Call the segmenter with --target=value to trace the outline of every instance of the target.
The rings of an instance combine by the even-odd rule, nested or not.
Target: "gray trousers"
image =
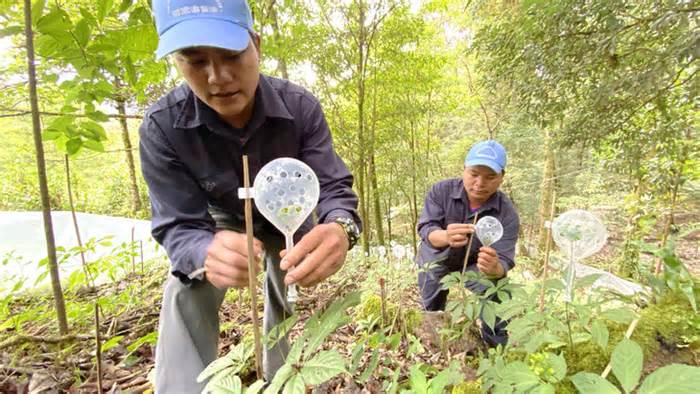
[[[155,364],[155,392],[166,394],[180,393],[187,394],[201,392],[206,383],[197,383],[196,379],[206,366],[217,358],[219,331],[219,317],[218,313],[226,291],[217,289],[207,281],[194,281],[189,287],[176,278],[171,276],[165,286],[160,319]],[[265,334],[292,314],[292,308],[286,301],[286,288],[283,281],[285,273],[279,269],[279,252],[284,246],[281,237],[258,237],[265,245],[265,256],[266,278],[263,285],[264,305],[263,325]],[[263,345],[263,368],[265,379],[270,381],[278,369],[282,366],[289,351],[288,339],[283,338],[273,347],[268,349]]]

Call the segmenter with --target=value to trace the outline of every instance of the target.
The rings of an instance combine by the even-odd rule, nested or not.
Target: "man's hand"
[[[463,247],[467,245],[469,239],[468,235],[475,233],[474,224],[454,223],[448,225],[446,231],[447,241],[448,245],[452,248],[458,248]]]
[[[232,231],[226,230],[220,230],[215,235],[207,250],[207,254],[204,265],[205,267],[207,280],[219,289],[223,289],[231,287],[243,288],[248,286],[248,261],[247,240],[246,235]],[[256,274],[260,269],[260,262],[263,250],[263,245],[261,241],[254,239],[254,246]]]
[[[343,266],[349,245],[347,234],[341,225],[337,223],[318,224],[308,233],[289,251],[283,250],[280,254],[283,259],[280,266],[282,270],[289,271],[285,277],[285,285],[296,283],[304,287],[310,287],[315,285],[337,272]]]
[[[503,267],[500,263],[498,255],[495,249],[486,246],[482,246],[479,251],[477,259],[477,266],[480,271],[486,275],[490,277],[495,279],[499,279],[505,276],[505,271]]]

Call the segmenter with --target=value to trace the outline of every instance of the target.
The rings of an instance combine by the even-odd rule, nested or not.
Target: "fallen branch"
[[[39,336],[33,335],[21,334],[0,343],[0,350],[20,344],[30,342],[56,344],[79,340],[88,340],[94,337],[90,335],[80,334],[60,336]]]

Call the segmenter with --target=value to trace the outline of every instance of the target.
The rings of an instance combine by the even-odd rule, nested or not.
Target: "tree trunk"
[[[380,245],[385,245],[385,241],[384,237],[382,215],[380,199],[380,194],[378,188],[378,184],[375,165],[374,155],[372,155],[370,159],[370,171],[372,188],[373,192],[372,194],[374,205],[375,221],[374,219],[376,234],[377,232],[377,240]]]
[[[537,255],[540,263],[538,267],[542,268],[544,263],[542,259],[546,245],[548,234],[547,230],[544,226],[549,217],[549,213],[552,205],[554,190],[555,158],[553,150],[553,139],[549,129],[545,127],[545,139],[544,143],[545,155],[545,159],[543,175],[540,194],[541,198],[539,207],[538,230]]]
[[[411,153],[412,167],[414,170],[411,175],[411,196],[409,200],[410,205],[412,228],[411,232],[412,236],[412,245],[415,256],[418,252],[417,245],[418,241],[417,236],[417,222],[418,218],[417,207],[417,189],[416,170],[418,152],[417,152],[415,131],[413,122],[411,122],[410,132],[411,144]]]
[[[365,21],[364,5],[360,1],[358,26],[359,26],[357,76],[358,102],[357,100],[358,118],[358,132],[359,164],[358,189],[360,200],[360,212],[364,226],[364,230],[362,234],[363,244],[363,250],[365,255],[369,255],[370,249],[370,235],[371,229],[368,204],[369,198],[367,191],[367,170],[365,145],[366,143],[364,134],[365,130],[364,110],[365,90],[365,56],[366,34],[364,23]]]
[[[43,218],[50,274],[60,335],[68,335],[68,326],[64,300],[60,280],[56,254],[55,242],[52,223],[51,210],[47,180],[43,145],[41,137],[41,129],[38,102],[33,37],[30,0],[24,0],[24,10],[26,45],[28,71],[29,91],[32,114],[33,135],[36,152],[37,166],[41,198]]]
[[[274,5],[271,5],[270,14],[271,23],[273,30],[273,38],[278,44],[282,40],[281,37],[278,19],[277,13]],[[286,60],[281,56],[276,59],[278,63],[277,66],[277,70],[283,79],[288,80],[289,78],[288,69]]]
[[[142,208],[142,203],[139,192],[134,160],[127,121],[127,119],[123,116],[119,118],[122,131],[122,137],[128,169],[130,188],[132,199],[131,205],[132,207],[132,214],[136,215]],[[116,101],[118,113],[121,115],[126,115],[125,104],[124,100],[120,97]]]
[[[379,245],[385,245],[380,197],[375,160],[375,148],[377,113],[377,107],[376,102],[377,94],[376,90],[377,84],[376,79],[372,86],[372,122],[370,130],[370,139],[369,144],[370,148],[369,157],[370,158],[369,167],[370,180],[372,191],[371,195],[374,205],[374,220],[377,239]]]

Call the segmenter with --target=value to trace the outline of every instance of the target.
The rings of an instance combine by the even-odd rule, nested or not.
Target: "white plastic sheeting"
[[[0,284],[14,277],[26,277],[32,284],[42,271],[38,269],[38,262],[47,256],[42,212],[0,212],[0,262],[4,260],[11,254],[11,258],[7,259],[7,264],[0,265]],[[92,261],[110,253],[116,245],[132,242],[132,236],[136,242],[143,241],[144,260],[165,255],[163,249],[158,247],[150,234],[150,221],[83,213],[76,214],[83,244],[92,238],[99,239],[109,236],[112,246],[97,246],[95,252],[86,255],[86,261]],[[64,211],[51,212],[56,245],[69,249],[78,245],[71,213]],[[80,257],[75,256],[60,266],[62,275],[80,268]]]

